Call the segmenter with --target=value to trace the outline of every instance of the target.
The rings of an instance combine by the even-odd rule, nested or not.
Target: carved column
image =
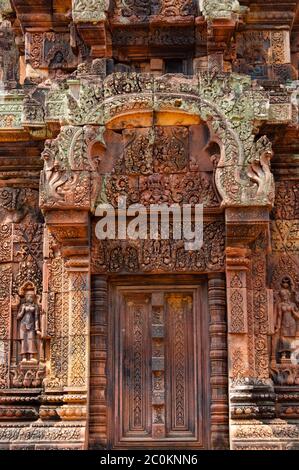
[[[91,334],[90,365],[90,388],[89,411],[89,448],[95,449],[106,448],[107,444],[107,382],[106,365],[107,361],[108,319],[108,302],[107,291],[108,287],[106,278],[102,276],[93,276],[92,281],[91,314]]]
[[[45,255],[50,257],[45,261],[44,276],[44,302],[47,312],[47,327],[50,340],[49,363],[49,368],[45,384],[44,403],[48,404],[54,401],[58,392],[60,396],[55,408],[56,413],[62,422],[61,427],[65,426],[71,431],[75,433],[76,437],[70,447],[82,449],[86,446],[87,438],[87,402],[89,379],[89,337],[90,281],[88,236],[89,232],[89,217],[87,212],[74,210],[62,211],[53,210],[45,213],[46,225],[49,232],[48,248]]]
[[[266,267],[266,255],[268,247],[269,212],[266,208],[243,208],[242,212],[235,209],[227,209],[226,213],[227,229],[227,289],[228,315],[228,339],[229,361],[231,436],[231,449],[237,449],[239,445],[235,440],[236,433],[243,424],[248,424],[248,420],[275,417],[273,386],[269,378],[270,370],[270,354],[268,338],[271,332],[271,316],[272,300],[271,291],[267,288]]]
[[[211,377],[210,381],[211,385],[211,449],[229,449],[228,434],[228,401],[227,356],[227,341],[226,334],[227,330],[226,315],[226,303],[225,282],[224,275],[220,273],[209,274],[208,287],[209,308],[210,316],[210,351]]]

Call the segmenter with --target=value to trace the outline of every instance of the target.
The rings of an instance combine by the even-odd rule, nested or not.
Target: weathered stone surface
[[[256,450],[288,450],[298,448],[299,371],[298,358],[299,330],[299,232],[298,63],[299,53],[297,4],[281,0],[264,5],[264,1],[210,0],[95,0],[38,1],[38,7],[30,0],[0,1],[0,449],[24,449],[145,448],[174,448]],[[177,231],[175,216],[170,216],[170,237],[158,229],[153,238],[98,240],[95,230],[103,215],[96,210],[99,202],[118,212],[117,230],[121,231],[122,199],[126,196],[126,205],[147,215],[153,204],[157,215],[193,206],[190,218],[195,229],[195,204],[203,204],[203,247],[194,251],[185,248],[186,239],[172,237]],[[132,211],[127,224],[134,222]]]

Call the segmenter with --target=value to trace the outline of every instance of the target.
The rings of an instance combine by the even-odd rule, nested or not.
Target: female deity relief
[[[28,290],[25,294],[25,301],[21,306],[18,313],[17,318],[19,322],[19,337],[21,341],[21,349],[20,354],[22,357],[22,362],[36,362],[38,361],[37,357],[38,353],[37,344],[37,338],[41,336],[40,325],[40,312],[39,307],[37,303],[35,294],[32,290]]]
[[[298,356],[299,334],[299,299],[293,289],[291,279],[287,276],[282,279],[279,293],[276,305],[276,318],[274,332],[272,339],[272,345],[271,366],[273,378],[276,383],[289,385],[294,384],[299,384],[299,369]]]

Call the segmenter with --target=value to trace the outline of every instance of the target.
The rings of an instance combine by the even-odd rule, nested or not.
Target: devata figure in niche
[[[25,302],[21,306],[17,318],[20,321],[19,326],[19,337],[21,341],[21,349],[20,354],[22,357],[22,362],[37,362],[37,337],[41,336],[40,325],[40,313],[39,308],[36,302],[36,297],[33,291],[27,291],[25,294]]]
[[[278,301],[276,305],[276,317],[275,328],[272,343],[272,361],[271,359],[273,377],[276,383],[285,384],[297,383],[298,365],[294,361],[293,356],[296,351],[297,342],[296,339],[299,339],[299,307],[298,309],[299,299],[292,287],[292,282],[289,277],[284,277],[281,282],[281,287],[279,294]]]
[[[292,302],[291,297],[292,293],[290,289],[290,283],[288,279],[284,278],[282,282],[282,287],[280,291],[280,295],[281,301],[278,306],[278,314],[276,327],[276,331],[280,331],[281,338],[288,337],[296,337],[297,327],[297,320],[299,320],[299,311],[296,304]]]

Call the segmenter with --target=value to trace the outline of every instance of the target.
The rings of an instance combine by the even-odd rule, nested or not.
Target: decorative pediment
[[[272,154],[271,146],[266,137],[256,141],[255,134],[260,125],[269,119],[270,106],[269,95],[261,89],[252,87],[250,79],[237,74],[225,75],[213,75],[201,74],[191,78],[168,76],[154,77],[149,74],[125,73],[115,73],[103,80],[99,77],[86,74],[62,85],[54,87],[49,91],[46,102],[46,121],[69,126],[71,133],[77,136],[76,129],[88,125],[120,131],[132,127],[150,127],[154,125],[169,126],[190,126],[205,122],[216,137],[221,150],[217,160],[215,176],[217,188],[222,198],[223,207],[236,206],[272,206],[274,195],[273,178],[270,169],[270,162]],[[69,135],[65,153],[71,161],[74,156],[68,151],[76,146]],[[49,169],[45,168],[44,175],[49,175]],[[58,139],[64,139],[64,130]],[[55,164],[51,171],[55,171]]]

